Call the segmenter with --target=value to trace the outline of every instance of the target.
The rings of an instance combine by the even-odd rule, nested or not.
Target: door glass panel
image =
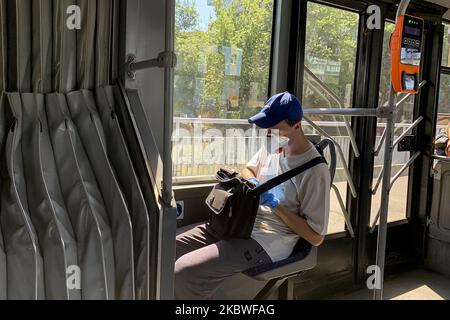
[[[388,222],[392,222],[406,219],[406,212],[409,176],[409,170],[406,170],[397,181],[391,191],[388,219]],[[389,43],[391,34],[394,30],[394,24],[390,23],[386,23],[384,33],[383,53],[382,60],[380,84],[379,103],[380,106],[387,106],[389,101],[390,87],[390,50]],[[410,125],[414,119],[414,106],[415,98],[413,96],[406,101],[402,105],[395,120],[396,125],[395,134],[395,138],[399,137]],[[410,158],[411,154],[408,152],[399,152],[395,147],[393,155],[392,176],[393,178]],[[384,143],[379,153],[375,158],[373,189],[377,186],[378,179],[383,167],[384,155]],[[372,197],[371,218],[371,222],[374,221],[380,208],[382,183],[380,183],[377,189],[377,193]],[[386,121],[382,119],[378,119],[376,146],[380,143],[383,133],[386,127]]]
[[[251,116],[257,113],[267,100],[269,93],[269,82],[274,0],[176,0],[175,49],[178,59],[178,63],[175,69],[174,90],[174,129],[173,175],[176,182],[211,180],[219,168],[226,165],[242,169],[252,156],[251,147],[255,139],[245,133],[252,129],[247,120]],[[217,150],[217,159],[209,156],[211,149]]]
[[[305,72],[303,84],[303,108],[352,108],[355,74],[356,56],[358,33],[359,15],[352,12],[315,3],[309,1],[307,9],[307,18],[305,52]],[[342,117],[329,116],[311,117],[311,120],[335,139],[343,149],[347,161],[351,151],[350,140]],[[336,195],[332,190],[331,195],[330,218],[328,233],[333,233],[345,231],[345,221]],[[339,188],[344,204],[346,199],[347,183],[343,171],[344,164],[339,157],[335,181],[335,185]],[[305,122],[304,127],[306,133],[318,133]]]

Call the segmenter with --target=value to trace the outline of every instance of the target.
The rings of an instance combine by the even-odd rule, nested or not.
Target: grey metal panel
[[[22,94],[23,133],[22,140],[22,151],[24,159],[25,178],[27,183],[27,192],[30,215],[38,236],[44,262],[46,299],[53,300],[78,300],[82,297],[80,290],[68,289],[66,273],[71,266],[78,266],[77,249],[76,241],[72,227],[65,205],[60,188],[53,152],[50,141],[44,108],[44,96],[40,94]]]
[[[164,203],[160,217],[161,221],[160,234],[160,251],[159,262],[160,266],[158,295],[158,299],[165,300],[173,299],[174,295],[174,279],[175,257],[176,238],[177,218],[177,208],[174,197],[171,204],[165,205]]]
[[[151,174],[157,187],[155,194],[162,196],[163,202],[161,211],[156,212],[158,224],[156,269],[156,299],[173,299],[173,277],[174,239],[176,224],[176,209],[172,200],[171,179],[171,155],[170,140],[172,132],[167,121],[171,121],[172,108],[171,103],[171,88],[168,84],[173,83],[173,75],[171,70],[167,69],[154,68],[137,73],[136,81],[129,79],[125,81],[126,95],[142,141],[142,147],[146,150],[141,150],[151,167]],[[171,51],[173,44],[174,0],[168,0],[146,1],[142,0],[130,0],[125,3],[124,43],[125,47],[122,56],[124,63],[128,54],[134,54],[138,61],[154,58],[164,51]],[[161,158],[164,159],[165,168],[164,183],[164,188],[162,188],[162,167]]]
[[[430,236],[432,238],[450,243],[450,203],[448,196],[450,193],[450,162],[446,161],[438,161],[434,169],[435,173],[434,176],[433,195],[431,213],[432,224],[430,226]]]
[[[12,91],[31,92],[31,24],[29,23],[31,19],[31,0],[10,0],[6,2],[6,16],[8,43],[7,57],[8,81],[7,90]]]
[[[52,87],[52,30],[52,0],[32,0],[32,25],[33,29],[32,40],[32,86],[33,92],[42,93],[47,93],[51,91]]]
[[[0,93],[5,90],[6,86],[6,30],[6,5],[5,0],[0,0]]]
[[[96,180],[82,145],[75,126],[71,120],[65,96],[61,94],[47,94],[46,99],[46,110],[50,134],[56,162],[59,179],[63,195],[72,224],[77,237],[79,266],[81,270],[81,282],[82,296],[83,300],[100,299],[115,299],[115,266],[113,242],[107,215],[102,197],[98,188]]]
[[[159,213],[161,209],[159,198],[159,192],[157,187],[151,170],[146,152],[141,136],[147,132],[140,134],[136,119],[139,115],[134,114],[129,102],[123,86],[114,87],[114,93],[115,101],[118,107],[115,111],[125,138],[127,142],[131,156],[140,184],[143,196],[149,213],[150,227],[150,259],[149,263],[150,269],[150,299],[156,299],[156,285],[158,261],[158,234],[159,230],[158,225]]]
[[[5,249],[4,245],[2,227],[0,221],[0,300],[5,300],[7,297],[7,265]],[[2,162],[4,158],[4,148],[5,126],[5,120],[3,100],[4,96],[0,91],[0,158]],[[2,188],[3,184],[0,182],[0,197],[2,193]],[[0,218],[1,216],[1,196],[0,198]],[[0,1],[0,7],[2,4]],[[1,62],[1,56],[0,58],[0,64]],[[2,21],[0,18],[0,22]]]
[[[162,189],[163,165],[159,150],[158,151],[157,142],[152,128],[148,123],[145,114],[144,106],[142,104],[137,90],[127,90],[126,93],[129,105],[135,121],[134,125],[140,134],[140,138],[142,141],[143,152],[145,152],[145,159],[150,167],[149,173],[151,174],[152,183],[154,187],[155,194],[159,195]]]
[[[425,260],[425,264],[426,268],[447,276],[450,276],[450,242],[438,240],[432,237],[428,241],[427,255]]]
[[[159,53],[165,50],[165,0],[159,0],[149,1],[147,0],[126,0],[126,30],[124,30],[126,38],[126,55],[133,54],[140,60],[155,58]],[[126,89],[137,89],[143,106],[146,118],[152,130],[160,154],[162,154],[164,146],[163,141],[163,133],[164,127],[163,123],[164,109],[164,69],[156,68],[138,72],[136,80],[128,79],[125,83]]]
[[[78,3],[81,9],[82,22],[81,29],[77,31],[77,88],[82,89],[93,89],[96,71],[95,68],[95,42],[96,34],[95,30],[97,18],[97,0],[79,0]],[[104,20],[103,16],[99,15],[98,20]]]
[[[436,4],[437,4],[446,8],[450,9],[450,2],[447,0],[427,0],[425,1],[430,2]],[[450,20],[450,10],[446,10],[443,16],[443,19]]]
[[[3,161],[4,157],[4,148],[7,129],[6,126],[6,113],[4,103],[6,97],[1,91],[0,94],[0,156]],[[0,185],[0,192],[1,190],[1,183]]]
[[[2,300],[6,300],[7,298],[7,265],[6,256],[3,239],[2,228],[0,223],[0,301]]]
[[[111,45],[111,73],[110,84],[116,84],[119,77],[119,70],[122,66],[122,63],[119,63],[119,57],[120,35],[121,21],[120,6],[121,0],[109,0],[113,3],[112,10],[113,18],[112,22]],[[124,33],[122,30],[122,34]]]
[[[150,298],[149,284],[150,278],[149,272],[150,246],[150,226],[149,215],[136,173],[133,167],[132,160],[119,124],[115,111],[117,107],[114,96],[113,87],[108,86],[96,89],[96,97],[97,105],[105,133],[108,155],[114,168],[122,190],[125,196],[130,213],[133,227],[135,270],[136,299],[141,300],[145,300]]]
[[[70,6],[74,4],[72,0],[53,0],[53,58],[52,70],[53,78],[53,91],[62,92],[72,91],[76,89],[77,75],[77,47],[76,30],[70,30],[66,27],[67,9]]]
[[[129,212],[124,198],[112,167],[107,155],[105,137],[99,116],[96,111],[96,106],[94,97],[91,91],[83,90],[72,92],[67,94],[67,99],[71,115],[73,120],[76,125],[83,145],[94,172],[99,188],[103,197],[111,228],[114,246],[114,252],[116,271],[116,299],[134,299],[135,295],[134,278],[133,232]]]
[[[10,128],[6,142],[4,155],[7,161],[1,161],[2,187],[2,194],[0,222],[3,228],[4,244],[7,257],[8,298],[14,300],[32,300],[45,298],[44,285],[43,263],[37,236],[29,215],[25,180],[23,172],[23,162],[21,149],[22,121],[20,94],[7,94],[4,106],[9,114],[7,123]]]
[[[155,219],[158,225],[157,229],[152,229],[154,233],[152,240],[153,249],[152,257],[155,269],[156,283],[151,287],[156,289],[156,299],[173,299],[173,272],[174,268],[176,221],[177,212],[176,205],[173,200],[167,204],[161,203],[162,177],[162,172],[163,164],[155,142],[153,136],[153,132],[146,119],[141,101],[136,90],[128,90],[124,93],[125,97],[126,106],[132,115],[132,121],[134,126],[134,130],[137,130],[141,150],[140,151],[144,157],[147,167],[146,173],[151,180],[153,189],[153,194],[158,196],[158,209],[153,212],[151,219]]]

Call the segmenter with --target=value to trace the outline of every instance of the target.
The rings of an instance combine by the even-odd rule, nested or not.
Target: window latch
[[[177,58],[176,54],[172,51],[164,51],[159,54],[157,58],[141,61],[136,61],[136,56],[133,54],[128,55],[126,66],[126,72],[128,77],[133,80],[136,78],[136,71],[143,70],[153,68],[175,68],[177,62]]]

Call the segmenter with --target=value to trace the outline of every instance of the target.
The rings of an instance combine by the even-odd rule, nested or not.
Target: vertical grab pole
[[[173,92],[174,72],[173,67],[165,66],[164,87],[164,136],[163,159],[163,170],[162,197],[165,204],[170,205],[173,199],[172,184],[173,186],[172,169],[172,140],[173,118]],[[175,47],[174,42],[175,35],[174,33],[175,17],[174,19],[175,5],[174,0],[166,0],[166,13],[165,52],[174,52]]]
[[[391,172],[394,138],[394,113],[396,105],[396,93],[391,83],[391,89],[389,101],[387,122],[386,127],[386,135],[385,150],[384,167],[383,182],[381,198],[380,222],[378,235],[377,250],[377,256],[376,263],[379,268],[379,278],[380,280],[379,287],[374,289],[374,300],[383,300],[384,279],[385,259],[386,249],[387,227],[388,219],[389,199],[391,187]],[[397,22],[399,16],[404,15],[411,0],[402,0],[399,5],[396,22]]]
[[[173,90],[174,72],[173,65],[165,65],[164,76],[164,130],[163,143],[164,141],[162,160],[163,158],[163,175],[161,195],[162,201],[162,210],[159,221],[158,240],[159,253],[158,256],[158,287],[156,293],[156,300],[170,300],[174,298],[174,266],[175,254],[176,220],[177,212],[172,189],[173,185],[172,170],[172,140],[173,118]],[[165,51],[174,53],[175,0],[165,0]]]
[[[376,264],[379,268],[379,272],[380,286],[374,290],[374,300],[383,300],[384,276],[385,258],[387,231],[389,202],[389,200],[391,185],[391,174],[394,133],[394,107],[396,99],[396,94],[392,87],[391,89],[389,103],[389,116],[387,117],[384,162],[383,180],[381,198],[380,221],[378,233],[377,250],[377,255]]]

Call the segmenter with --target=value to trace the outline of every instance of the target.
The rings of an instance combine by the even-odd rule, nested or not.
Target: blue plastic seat
[[[261,265],[250,269],[244,272],[248,276],[261,281],[267,281],[283,277],[284,278],[295,275],[302,271],[309,270],[315,267],[317,258],[317,248],[313,247],[302,238],[297,244],[293,252],[289,258],[278,262]]]

